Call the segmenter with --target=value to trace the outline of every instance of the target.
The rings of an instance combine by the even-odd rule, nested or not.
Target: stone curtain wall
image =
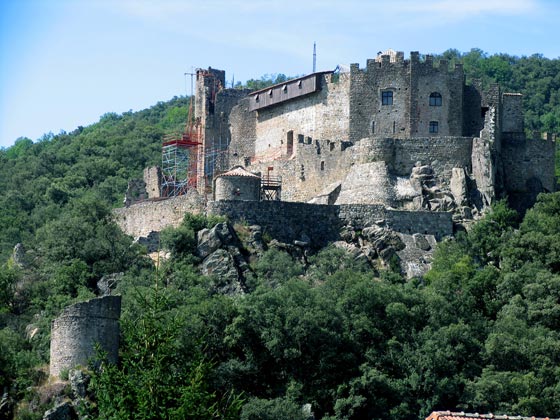
[[[233,222],[242,222],[251,225],[261,225],[264,233],[268,233],[271,237],[280,241],[290,243],[294,240],[304,239],[306,235],[315,246],[321,246],[337,239],[340,222],[337,215],[337,208],[334,206],[278,201],[245,202],[240,201],[214,201],[208,203],[208,214],[213,214],[226,216]]]
[[[376,224],[383,223],[389,228],[397,232],[410,234],[415,233],[434,235],[438,240],[442,238],[453,234],[453,226],[451,212],[407,211],[403,211],[387,209],[382,205],[345,204],[347,205],[334,206],[339,208],[338,216],[343,224],[349,224],[359,229]]]
[[[274,238],[284,242],[290,242],[300,238],[304,235],[309,237],[316,247],[338,239],[339,230],[341,226],[349,224],[358,229],[378,223],[384,224],[397,232],[430,234],[438,238],[453,234],[453,226],[450,212],[404,211],[388,210],[381,205],[368,205],[352,204],[335,206],[301,203],[270,201],[252,202],[230,201],[208,202],[208,213],[226,216],[233,222],[243,222],[263,226],[263,232],[267,232]]]
[[[115,221],[124,233],[134,237],[146,237],[151,231],[160,231],[165,227],[169,226],[178,227],[182,220],[186,212],[197,214],[205,212],[205,203],[203,197],[198,194],[195,190],[189,190],[188,194],[163,200],[153,201],[145,201],[126,208],[113,209],[113,216]]]
[[[119,321],[121,309],[121,296],[107,296],[79,303],[66,308],[59,317],[52,322],[51,336],[50,359],[50,375],[59,378],[62,372],[80,365],[87,366],[89,359],[95,356],[95,347],[98,343],[107,354],[108,360],[113,363],[117,363],[119,340]]]

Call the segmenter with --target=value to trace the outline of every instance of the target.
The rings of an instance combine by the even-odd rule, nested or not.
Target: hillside
[[[46,382],[50,323],[67,304],[96,296],[100,279],[121,272],[116,289],[123,297],[121,364],[93,373],[91,388],[80,409],[94,418],[302,418],[301,405],[310,404],[316,419],[423,418],[436,409],[560,417],[560,272],[560,193],[546,195],[521,219],[501,202],[467,234],[440,244],[431,270],[424,278],[406,282],[391,264],[367,265],[330,246],[312,255],[300,255],[262,238],[261,249],[255,251],[252,233],[243,223],[228,227],[249,262],[246,290],[242,296],[221,293],[221,278],[201,275],[196,250],[196,232],[224,221],[187,216],[181,227],[164,232],[161,246],[172,254],[157,271],[143,248],[121,233],[109,217],[111,209],[120,206],[129,179],[139,177],[144,167],[159,163],[163,134],[181,130],[187,117],[187,98],[174,98],[143,111],[103,115],[98,123],[67,133],[45,136],[36,144],[25,138],[0,153],[0,381],[5,394],[0,404],[0,418],[13,409],[17,418],[37,419],[54,404],[55,396],[67,394]],[[464,62],[467,78],[500,83],[504,90],[523,92],[526,129],[560,132],[560,61],[540,57],[489,56],[478,50],[463,54],[451,49],[440,56]],[[16,243],[23,244],[15,258],[11,255]],[[251,86],[264,86],[270,82],[264,78]]]

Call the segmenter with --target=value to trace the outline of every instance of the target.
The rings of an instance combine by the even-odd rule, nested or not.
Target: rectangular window
[[[392,105],[393,103],[393,92],[391,91],[383,91],[382,94],[382,105]]]
[[[429,126],[429,133],[438,133],[438,128],[439,125],[437,121],[430,121]]]

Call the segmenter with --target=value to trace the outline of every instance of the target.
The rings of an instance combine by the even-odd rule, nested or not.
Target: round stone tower
[[[89,359],[95,356],[95,348],[97,343],[105,351],[110,362],[116,363],[118,358],[119,334],[119,321],[121,309],[121,296],[105,296],[78,303],[64,309],[61,315],[53,321],[51,331],[50,364],[50,376],[59,377],[62,371],[73,368],[79,365],[87,366]]]
[[[246,170],[241,166],[236,166],[227,172],[217,176],[214,181],[214,201],[225,200],[259,201],[260,197],[261,180],[260,176],[254,174]]]

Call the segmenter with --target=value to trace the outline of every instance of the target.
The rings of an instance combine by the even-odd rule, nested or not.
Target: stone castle
[[[350,226],[359,229],[376,224],[406,235],[420,234],[439,239],[472,222],[496,199],[507,198],[512,206],[522,211],[532,204],[540,192],[555,191],[555,139],[538,134],[527,139],[523,125],[522,95],[515,93],[503,93],[496,84],[484,88],[478,83],[467,84],[461,63],[451,67],[444,59],[435,64],[432,57],[413,52],[407,60],[403,53],[389,50],[369,60],[363,69],[357,64],[314,73],[256,91],[225,88],[225,71],[209,68],[196,71],[195,114],[197,137],[200,141],[196,185],[184,195],[162,200],[161,173],[156,167],[145,170],[140,197],[149,198],[135,204],[134,197],[128,195],[126,208],[115,210],[115,219],[126,233],[139,238],[147,238],[167,225],[178,226],[185,212],[219,214],[260,226],[274,238],[288,242],[304,237],[319,245],[339,239],[341,227]]]
[[[523,125],[522,95],[515,93],[503,93],[497,84],[484,89],[477,82],[467,86],[461,63],[451,68],[443,59],[436,66],[429,54],[422,61],[418,52],[412,52],[408,60],[403,53],[390,50],[368,61],[364,69],[353,63],[349,68],[339,67],[334,71],[318,72],[258,91],[225,89],[225,71],[211,69],[196,71],[196,117],[204,150],[221,150],[226,154],[222,167],[207,158],[201,171],[209,184],[214,176],[235,165],[241,165],[252,172],[281,179],[281,200],[286,201],[309,202],[329,204],[380,204],[394,209],[413,210],[452,210],[465,206],[479,211],[497,198],[508,197],[513,206],[522,209],[531,204],[538,193],[555,190],[554,167],[555,144],[552,139],[526,138]]]

